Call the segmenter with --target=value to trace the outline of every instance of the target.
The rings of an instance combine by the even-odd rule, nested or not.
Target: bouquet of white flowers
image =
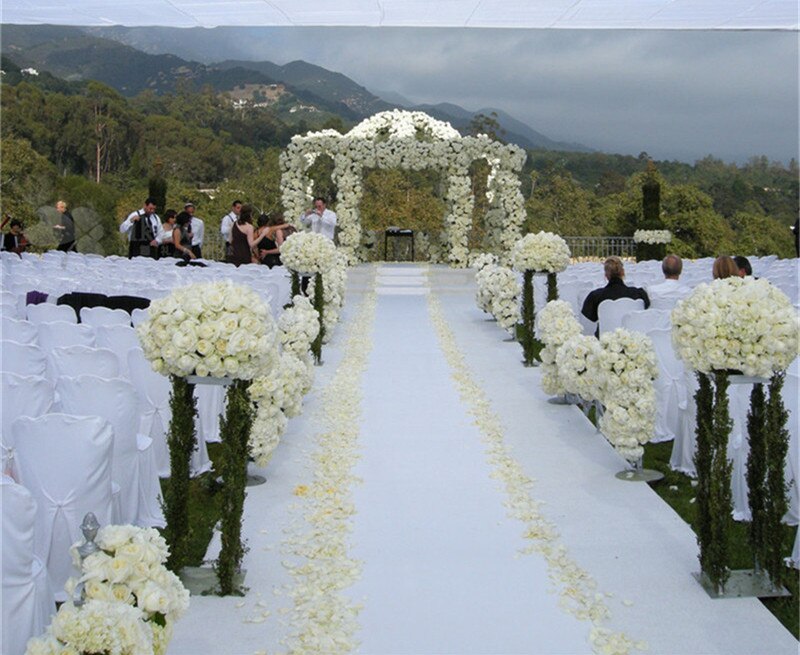
[[[192,285],[176,289],[167,297],[152,301],[149,310],[149,319],[138,326],[137,331],[145,355],[158,373],[183,377],[190,375],[251,379],[271,369],[275,356],[275,325],[266,305],[252,289],[226,281]]]
[[[633,237],[635,243],[642,243],[650,245],[657,245],[670,243],[672,239],[672,233],[668,230],[635,230]]]
[[[602,432],[619,453],[629,461],[637,461],[643,454],[642,444],[649,442],[654,434],[656,411],[653,381],[659,373],[652,343],[646,335],[621,329],[612,332],[603,334],[600,339],[601,351],[595,361],[599,374],[603,381],[601,399],[606,409],[598,424]]]
[[[699,285],[690,296],[679,302],[672,313],[672,336],[679,357],[692,369],[706,373],[716,370],[739,371],[749,376],[769,377],[776,371],[785,370],[797,355],[800,331],[797,313],[786,295],[765,279],[731,277]]]
[[[542,373],[541,384],[545,393],[556,395],[564,394],[566,390],[560,378],[556,361],[558,349],[570,338],[581,334],[581,326],[575,317],[571,306],[567,301],[556,300],[548,303],[537,317],[537,325],[540,338],[545,345],[540,354],[542,365]]]
[[[310,232],[296,232],[288,237],[281,246],[281,262],[288,268],[296,272],[306,274],[321,273],[325,274],[334,266],[336,257],[336,248],[333,242],[322,234]]]
[[[328,342],[339,319],[340,310],[343,305],[347,274],[346,259],[337,252],[332,265],[323,275],[323,300],[324,304],[323,317],[324,331],[323,342]],[[316,288],[312,283],[308,290],[310,300],[314,303]]]
[[[602,351],[599,341],[594,337],[578,334],[566,340],[558,350],[555,359],[559,377],[566,392],[575,394],[588,401],[601,399],[603,392],[603,380],[599,374],[597,361]]]
[[[469,266],[479,271],[483,269],[485,266],[497,264],[498,262],[498,256],[491,253],[475,253],[470,256],[469,262]]]
[[[292,305],[283,311],[278,319],[278,325],[279,339],[284,351],[290,351],[298,358],[306,360],[310,357],[310,348],[311,344],[317,336],[320,328],[319,326],[318,313],[313,307],[310,300],[306,296],[298,295],[292,299]]]
[[[497,264],[487,264],[478,270],[476,274],[476,303],[481,310],[487,313],[491,313],[491,305],[494,294],[494,290],[492,284],[492,280],[496,273]]]
[[[491,275],[488,281],[491,298],[491,312],[497,320],[499,325],[513,335],[516,327],[520,320],[519,285],[516,274],[509,268],[498,266],[491,268]]]
[[[512,256],[513,267],[516,271],[523,272],[527,270],[541,272],[557,273],[566,269],[570,262],[570,250],[563,238],[555,234],[543,231],[536,234],[528,234],[513,245]]]

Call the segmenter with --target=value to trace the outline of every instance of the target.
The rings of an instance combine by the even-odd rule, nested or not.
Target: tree
[[[544,177],[535,186],[532,194],[526,204],[528,218],[525,227],[527,232],[550,231],[569,236],[588,235],[599,235],[603,233],[603,223],[593,218],[594,195],[576,183],[568,173],[557,173],[548,178]]]
[[[11,137],[6,137],[0,140],[3,166],[0,170],[0,209],[3,215],[9,215],[29,224],[37,222],[36,211],[39,207],[49,201],[52,190],[52,182],[55,176],[55,170],[51,163],[44,157],[35,152],[28,140]]]
[[[503,139],[506,133],[499,122],[497,113],[492,111],[489,116],[482,113],[475,114],[468,125],[467,131],[469,135],[476,136],[483,134],[487,135],[490,139],[502,143],[506,143]]]

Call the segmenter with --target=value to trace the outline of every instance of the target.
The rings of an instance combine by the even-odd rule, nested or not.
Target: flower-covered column
[[[469,176],[463,172],[450,171],[447,177],[447,188],[445,197],[448,207],[448,212],[445,218],[448,259],[452,266],[462,268],[468,265],[469,252],[468,245],[468,235],[472,220],[472,213],[474,205],[474,199],[471,192],[471,181]]]
[[[491,221],[494,228],[490,234],[491,249],[500,255],[502,263],[509,263],[512,247],[519,240],[526,217],[523,197],[520,190],[520,181],[517,173],[501,167],[496,173],[492,181],[492,187],[495,188],[491,211],[492,216]]]
[[[359,207],[363,194],[362,184],[363,168],[361,164],[354,161],[348,153],[342,153],[334,156],[334,169],[332,178],[338,189],[337,204],[337,221],[339,246],[349,265],[358,263],[358,250],[361,239],[361,227],[359,211]]]

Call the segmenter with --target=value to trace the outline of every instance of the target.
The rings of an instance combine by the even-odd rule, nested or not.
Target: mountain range
[[[504,140],[529,149],[561,150],[589,152],[589,148],[580,144],[554,141],[499,109],[488,107],[473,111],[448,103],[416,105],[395,94],[374,93],[343,74],[300,60],[281,65],[266,61],[251,61],[232,59],[211,63],[202,63],[167,54],[154,52],[153,41],[147,42],[146,33],[120,28],[84,28],[57,26],[2,25],[2,54],[20,66],[45,71],[69,81],[98,80],[130,97],[147,90],[160,94],[173,92],[182,84],[190,83],[196,88],[209,86],[219,93],[227,93],[243,105],[268,105],[291,124],[303,119],[318,124],[336,116],[350,125],[377,112],[397,108],[423,111],[466,132],[472,120],[478,115],[491,116],[499,123]]]

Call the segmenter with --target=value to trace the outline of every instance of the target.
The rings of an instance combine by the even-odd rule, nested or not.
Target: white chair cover
[[[614,300],[604,300],[598,306],[598,314],[599,334],[612,331],[622,326],[623,317],[627,314],[634,311],[644,310],[644,303],[643,299],[622,298]]]
[[[669,441],[675,438],[683,428],[683,415],[688,409],[688,395],[685,369],[681,361],[677,357],[671,341],[671,330],[667,328],[656,328],[648,330],[647,335],[652,341],[658,364],[659,374],[654,383],[656,398],[656,417],[655,434],[652,441],[657,442]]]
[[[138,326],[141,323],[149,318],[149,313],[147,309],[133,308],[131,315],[131,321],[134,327]]]
[[[120,487],[120,509],[122,522],[148,527],[165,526],[159,502],[161,493],[155,456],[151,438],[138,434],[139,420],[142,403],[133,385],[120,378],[106,379],[90,375],[83,375],[74,378],[62,377],[58,380],[56,388],[61,404],[65,411],[75,414],[103,417],[112,426],[114,435],[112,478]]]
[[[2,364],[1,370],[24,375],[47,376],[47,358],[44,351],[39,346],[32,344],[25,344],[10,340],[3,340],[0,344],[0,360]]]
[[[195,385],[195,396],[197,400],[198,422],[198,441],[209,443],[220,442],[220,415],[225,412],[226,404],[226,387],[215,385]]]
[[[78,323],[77,316],[74,309],[68,305],[57,305],[50,302],[27,306],[27,316],[28,320],[34,323],[51,322],[61,321],[73,323]]]
[[[118,359],[114,352],[106,348],[94,348],[80,345],[55,348],[51,353],[51,358],[54,365],[54,372],[57,377],[64,376],[73,377],[86,374],[106,378],[114,378],[120,375]]]
[[[111,309],[107,307],[98,306],[96,307],[85,307],[80,310],[80,317],[81,323],[95,327],[113,325],[131,326],[131,316],[125,311],[121,309]]]
[[[0,418],[0,428],[5,442],[5,435],[9,435],[12,422],[20,416],[37,417],[49,412],[53,406],[54,398],[53,388],[49,381],[41,376],[23,376],[3,371],[2,376],[2,398]],[[19,473],[9,452],[3,443],[3,471],[9,473],[14,479],[18,479]]]
[[[796,370],[796,366],[792,366],[786,376],[782,395],[785,407],[788,413],[789,449],[787,455],[785,474],[785,479],[789,486],[789,508],[784,521],[791,525],[797,525],[800,521],[800,394],[800,379]],[[800,551],[794,561],[800,566]],[[798,546],[796,541],[795,546],[796,551]]]
[[[2,339],[14,340],[20,343],[37,344],[38,331],[36,325],[26,320],[20,320],[9,317],[4,313],[2,317]]]
[[[71,416],[63,414],[49,414],[36,418],[20,417],[11,424],[10,446],[14,448],[22,484],[30,490],[37,503],[35,552],[47,566],[56,601],[67,600],[63,588],[66,580],[74,572],[69,550],[70,546],[81,538],[79,527],[86,513],[94,512],[102,526],[116,522],[112,510],[111,456],[113,435],[111,426],[104,420],[95,416]]]
[[[56,348],[78,345],[92,347],[96,346],[94,333],[91,327],[62,321],[56,322],[43,322],[38,325],[38,338],[39,344],[45,351],[50,352]]]
[[[23,655],[28,639],[43,633],[55,611],[55,603],[46,568],[35,554],[34,533],[37,508],[36,502],[29,491],[4,475],[0,480],[0,492],[2,496],[2,613],[2,652],[8,655]]]
[[[116,354],[119,361],[121,376],[128,377],[128,369],[127,354],[130,349],[140,347],[139,339],[135,329],[129,326],[113,325],[115,326],[100,326],[96,328],[97,345],[111,350]]]
[[[622,327],[628,330],[647,334],[652,329],[671,329],[670,311],[665,310],[651,309],[631,312],[622,317]]]
[[[749,507],[748,492],[748,487],[746,479],[746,463],[749,452],[749,444],[747,422],[747,416],[750,405],[750,395],[753,388],[753,384],[730,384],[729,389],[729,410],[732,421],[732,427],[728,442],[727,454],[733,465],[731,476],[731,486],[733,506],[733,518],[738,521],[749,521],[752,515]]]
[[[0,316],[18,320],[26,318],[20,314],[16,301],[11,302],[0,302]]]

